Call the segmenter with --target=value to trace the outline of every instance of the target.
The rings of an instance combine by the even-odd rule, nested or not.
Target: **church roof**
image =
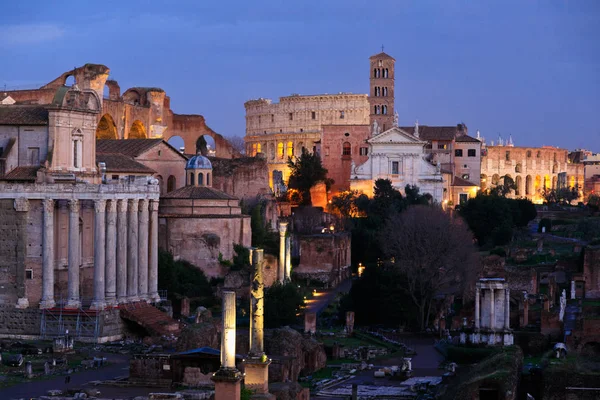
[[[452,186],[457,186],[472,187],[477,186],[477,185],[473,183],[459,177],[456,176],[455,175],[452,184]]]
[[[42,167],[38,166],[19,166],[12,170],[1,179],[8,181],[35,181],[37,177],[37,171]]]
[[[391,59],[395,61],[395,59],[386,53],[385,52],[381,52],[377,54],[370,57],[369,59],[381,59],[385,58],[387,59]]]
[[[136,157],[162,142],[162,139],[102,139],[96,141],[96,153],[107,153],[120,154],[132,157]]]
[[[457,132],[457,126],[435,126],[419,125],[419,138],[423,140],[429,141],[434,140],[442,140],[449,141],[453,140],[456,136]],[[409,133],[414,135],[415,126],[411,126],[407,127],[401,127],[401,129]]]
[[[463,136],[459,136],[456,138],[456,142],[479,142],[481,141],[468,135],[461,135]]]
[[[161,196],[161,198],[170,199],[198,199],[221,200],[239,200],[237,198],[219,190],[215,189],[211,187],[201,186],[185,186]]]
[[[210,160],[206,157],[202,155],[198,154],[189,159],[187,163],[185,168],[186,170],[191,169],[212,169],[212,165]]]
[[[0,125],[48,125],[48,110],[42,106],[20,105],[0,105]]]
[[[126,172],[133,173],[144,173],[153,174],[155,171],[141,163],[137,162],[131,157],[123,154],[109,153],[100,153],[96,152],[96,161],[106,163],[106,172],[117,172],[122,173]]]

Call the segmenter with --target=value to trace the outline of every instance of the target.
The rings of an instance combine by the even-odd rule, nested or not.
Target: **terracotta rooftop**
[[[370,57],[369,58],[369,59],[373,59],[378,58],[382,59],[384,58],[396,60],[393,57],[384,52],[380,52],[380,53],[374,55]]]
[[[468,135],[461,135],[463,136],[459,136],[456,138],[456,142],[479,142],[481,141]]]
[[[48,110],[42,106],[18,105],[0,105],[0,125],[48,125]]]
[[[155,146],[159,144],[164,140],[161,139],[104,139],[96,141],[96,153],[105,153],[120,154],[132,157],[136,157]]]
[[[202,199],[225,200],[239,200],[235,197],[211,187],[187,186],[183,187],[168,193],[161,197],[167,199]]]
[[[450,141],[454,139],[457,135],[457,126],[435,126],[419,125],[419,139],[428,141],[435,140],[445,140]],[[415,126],[411,126],[407,127],[400,127],[400,129],[410,134],[414,135]]]
[[[108,153],[100,153],[96,152],[96,159],[97,163],[102,162],[106,163],[106,172],[117,172],[124,173],[122,172],[137,173],[145,173],[152,174],[156,172],[150,168],[136,161],[131,157],[122,154]]]
[[[9,181],[35,181],[37,176],[37,171],[42,167],[38,166],[19,166],[12,170],[1,179]]]
[[[473,183],[459,177],[456,176],[455,175],[452,184],[452,186],[462,186],[473,187],[477,186],[477,185]]]

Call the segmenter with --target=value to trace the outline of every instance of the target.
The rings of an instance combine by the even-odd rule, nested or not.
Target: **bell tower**
[[[377,121],[378,129],[382,132],[389,129],[393,126],[394,116],[394,86],[395,64],[395,59],[384,52],[382,46],[382,52],[369,58],[370,64],[369,74],[370,78],[369,107],[370,105],[370,124],[372,129],[375,121]]]

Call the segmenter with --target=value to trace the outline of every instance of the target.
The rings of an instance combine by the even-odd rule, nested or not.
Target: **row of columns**
[[[288,222],[279,222],[280,245],[279,260],[279,264],[278,279],[280,283],[289,282],[291,279],[291,238],[285,234],[287,234]]]
[[[158,200],[136,199],[94,200],[94,259],[93,300],[90,308],[99,309],[121,303],[143,300],[158,301]],[[56,304],[54,297],[54,217],[55,199],[44,199],[43,204],[43,238],[42,261],[43,267],[41,308],[53,308]],[[80,199],[69,200],[68,259],[68,289],[67,308],[80,308],[81,304],[79,283],[80,265],[79,231]]]
[[[503,292],[504,296],[504,325],[502,328],[506,329],[510,329],[510,289],[507,288],[498,290],[498,291]],[[475,328],[478,329],[481,327],[480,314],[480,310],[481,288],[476,286],[475,299]],[[495,329],[495,293],[494,295],[495,289],[485,289],[489,290],[490,296],[490,308],[489,312],[490,318],[490,324],[489,329]]]

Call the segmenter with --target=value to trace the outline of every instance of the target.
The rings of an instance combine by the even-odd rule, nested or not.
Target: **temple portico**
[[[475,302],[475,332],[470,335],[471,342],[476,343],[487,343],[491,345],[513,345],[513,336],[510,327],[510,290],[504,278],[482,278],[476,283]]]
[[[29,185],[15,184],[0,194],[0,200],[12,198],[19,212],[25,220],[41,219],[41,272],[34,275],[41,280],[41,296],[37,297],[34,290],[28,290],[25,280],[33,277],[35,259],[22,265],[24,278],[17,284],[25,287],[24,293],[18,295],[17,308],[37,307],[47,309],[58,307],[71,308],[82,308],[84,285],[90,285],[82,274],[84,264],[93,268],[92,288],[87,293],[92,296],[91,303],[83,302],[92,309],[99,310],[119,304],[139,300],[158,301],[158,186],[153,178],[139,177],[126,183],[86,184],[69,185],[61,184]],[[27,225],[23,223],[20,234],[31,239],[33,235],[27,231]],[[92,259],[86,260],[82,255],[93,253]],[[66,253],[66,261],[60,257],[59,252]],[[56,293],[66,285],[66,293]],[[63,279],[59,282],[62,273]]]

